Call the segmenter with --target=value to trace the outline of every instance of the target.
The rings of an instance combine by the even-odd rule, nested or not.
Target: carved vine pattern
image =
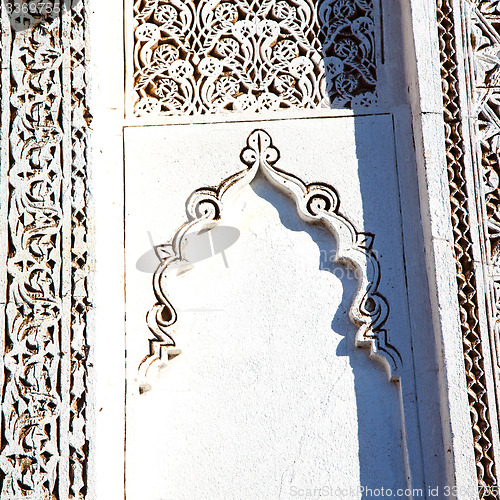
[[[375,254],[372,250],[374,234],[357,232],[353,225],[340,211],[340,200],[334,188],[324,183],[306,184],[296,176],[279,169],[275,165],[280,156],[279,151],[273,146],[271,138],[265,130],[256,130],[248,137],[246,146],[242,151],[240,157],[246,168],[222,181],[217,188],[202,188],[195,191],[187,201],[186,206],[188,221],[182,225],[173,238],[171,244],[163,245],[158,253],[163,259],[156,271],[153,280],[154,291],[158,302],[147,315],[147,323],[155,338],[150,341],[150,352],[140,366],[142,380],[147,380],[148,369],[162,359],[167,360],[170,356],[180,354],[173,336],[173,328],[177,320],[177,313],[168,298],[168,273],[171,265],[184,260],[183,249],[185,237],[189,233],[220,221],[226,206],[230,201],[230,197],[252,181],[259,170],[264,174],[267,180],[294,200],[300,217],[308,223],[321,223],[334,235],[337,242],[335,261],[358,270],[359,286],[350,308],[350,318],[357,327],[356,346],[368,348],[371,356],[384,362],[392,379],[398,378],[401,361],[399,353],[388,341],[385,326],[390,307],[378,290],[380,279],[380,268]]]
[[[474,187],[468,186],[466,179],[465,143],[462,131],[462,114],[460,106],[458,61],[454,14],[450,0],[437,0],[437,9],[443,90],[446,156],[449,180],[454,245],[457,269],[458,296],[462,333],[466,377],[474,444],[476,467],[479,487],[478,498],[497,498],[496,487],[497,483],[492,431],[489,408],[489,398],[485,370],[485,360],[483,351],[479,311],[477,280],[470,223],[469,191],[474,194]],[[489,47],[485,47],[477,29],[472,29],[472,36],[477,53],[474,69],[478,83],[496,80],[497,71],[491,64],[493,52]],[[497,2],[479,1],[479,7],[487,11],[491,10]],[[472,87],[471,92],[475,95],[480,91],[480,83]],[[472,7],[472,3],[466,2],[468,7]]]
[[[7,268],[9,282],[6,311],[6,340],[4,356],[5,383],[2,396],[3,429],[0,465],[5,475],[0,495],[6,499],[39,494],[39,498],[47,498],[55,490],[59,457],[58,438],[62,403],[60,389],[56,383],[61,366],[60,353],[60,324],[62,317],[61,253],[62,249],[62,167],[61,162],[63,133],[59,119],[62,103],[62,48],[60,36],[60,18],[47,21],[36,23],[30,28],[13,33],[11,60],[13,82],[11,101],[11,129],[10,140],[11,162],[9,172],[10,189],[9,204],[9,242]]]
[[[11,63],[10,75],[12,87],[2,88],[2,120],[10,121],[10,135],[1,139],[2,149],[10,151],[9,165],[4,167],[8,181],[7,198],[0,201],[8,207],[8,239],[6,251],[6,313],[2,370],[1,404],[0,497],[7,499],[21,498],[44,499],[83,499],[86,495],[86,476],[88,449],[86,425],[87,335],[86,315],[88,306],[87,277],[86,140],[87,132],[85,94],[85,25],[83,0],[73,0],[61,5],[57,15],[26,15],[11,19],[10,29],[3,28],[2,59]]]
[[[299,108],[367,106],[375,101],[376,73],[375,27],[372,0],[178,0],[134,0],[134,110],[137,115],[151,114],[178,115],[241,111],[256,111]]]

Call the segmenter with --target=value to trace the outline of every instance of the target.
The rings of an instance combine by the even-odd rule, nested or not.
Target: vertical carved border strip
[[[59,441],[60,445],[61,463],[59,464],[58,479],[60,483],[60,496],[67,495],[69,499],[73,498],[70,493],[70,485],[72,472],[69,454],[69,443],[71,436],[70,416],[71,412],[71,310],[72,295],[71,270],[72,229],[71,224],[72,172],[71,129],[72,125],[71,108],[71,70],[70,61],[71,39],[71,10],[69,0],[59,0],[61,5],[61,14],[62,73],[62,114],[61,118],[63,134],[62,167],[63,174],[62,185],[63,189],[62,204],[62,237],[63,241],[62,270],[63,293],[62,298],[64,315],[61,327],[61,349],[63,354],[61,360],[61,397],[62,401],[60,435]]]
[[[466,167],[464,154],[465,148],[461,127],[462,115],[460,105],[458,82],[458,67],[454,21],[454,15],[451,0],[437,0],[437,15],[440,50],[444,113],[446,157],[449,180],[452,221],[457,272],[458,296],[460,311],[466,377],[474,444],[479,491],[479,498],[498,498],[494,493],[497,483],[493,449],[485,371],[479,319],[477,289],[469,214],[468,192],[465,174]]]
[[[0,190],[0,249],[5,263],[0,276],[2,317],[0,375],[1,404],[0,495],[2,499],[82,499],[86,497],[88,460],[87,403],[87,316],[89,305],[87,286],[88,273],[87,222],[87,111],[85,95],[85,0],[61,0],[53,2],[53,14],[24,16],[25,26],[12,24],[6,8],[6,2],[2,2],[1,85]]]
[[[8,18],[3,6],[0,2],[0,27],[1,31],[0,48],[0,257],[2,265],[0,277],[0,355],[5,354],[5,344],[7,324],[6,319],[7,287],[7,273],[5,268],[8,252],[8,207],[9,193],[8,170],[10,153],[9,148],[10,110],[10,56],[11,34],[8,24]],[[3,444],[5,428],[3,415],[0,406],[0,453],[3,452]],[[0,369],[0,395],[4,393],[5,370],[2,362]],[[0,477],[4,481],[5,471],[2,462],[0,462]],[[3,483],[0,487],[0,493],[3,488]]]
[[[86,92],[86,15],[84,2],[80,0],[71,0],[71,44],[70,48],[71,104],[72,119],[71,128],[72,153],[71,192],[71,232],[72,236],[71,273],[72,292],[71,299],[71,381],[70,428],[70,498],[85,498],[87,490],[88,442],[86,421],[87,417],[87,384],[88,370],[87,363],[89,348],[87,341],[88,314],[90,306],[88,294],[89,263],[88,240],[87,176],[88,152],[87,122],[90,118],[87,105]]]
[[[3,426],[1,466],[5,476],[1,496],[7,498],[27,496],[47,498],[59,491],[62,495],[65,487],[57,482],[65,458],[58,439],[68,430],[61,428],[64,418],[62,393],[68,389],[62,368],[63,352],[61,342],[62,327],[65,321],[62,301],[63,293],[63,235],[62,190],[63,186],[62,73],[61,17],[57,16],[34,20],[24,29],[11,30],[11,105],[9,183],[9,246],[7,262],[8,281],[6,342],[4,356],[5,383],[2,398]]]
[[[468,96],[470,115],[469,120],[472,133],[472,144],[474,173],[477,186],[478,221],[481,252],[481,260],[485,285],[486,319],[484,328],[488,330],[491,363],[490,406],[492,424],[498,424],[499,393],[500,385],[499,347],[500,305],[500,262],[499,258],[500,242],[500,167],[499,163],[500,111],[498,106],[500,94],[500,59],[499,55],[500,41],[500,4],[488,0],[465,0],[464,23],[467,29],[465,35],[464,44],[468,51],[466,81],[469,87]]]

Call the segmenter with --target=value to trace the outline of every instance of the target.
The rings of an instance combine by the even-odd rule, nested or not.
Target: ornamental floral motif
[[[370,105],[375,99],[376,72],[375,33],[372,5],[369,0],[238,0],[226,1],[204,0],[197,2],[190,0],[136,0],[134,7],[134,114],[178,115],[227,112],[277,110],[291,108],[344,107]]]
[[[88,408],[88,317],[91,307],[88,292],[89,260],[87,198],[87,148],[89,116],[86,101],[86,1],[73,0],[65,3],[65,8],[52,8],[50,15],[18,12],[9,8],[9,2],[0,3],[0,11],[9,22],[2,26],[1,60],[11,62],[2,66],[0,156],[3,178],[0,202],[3,212],[0,235],[0,253],[3,260],[0,294],[0,309],[3,315],[0,366],[0,439],[0,499],[28,498],[36,500],[55,499],[82,500],[89,494],[87,474],[89,449]]]

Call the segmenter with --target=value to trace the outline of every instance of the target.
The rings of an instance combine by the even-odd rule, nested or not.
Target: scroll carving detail
[[[136,115],[152,114],[163,115],[199,114],[238,111],[259,111],[292,108],[343,107],[371,104],[375,100],[376,71],[375,27],[371,0],[234,0],[218,2],[207,0],[198,1],[136,0],[134,6],[134,108]]]
[[[60,388],[56,383],[61,366],[60,347],[60,324],[62,317],[61,253],[62,249],[62,178],[61,154],[63,135],[59,115],[62,110],[62,46],[60,36],[60,18],[55,18],[14,34],[11,60],[14,83],[12,90],[12,120],[10,142],[12,162],[10,168],[9,251],[7,263],[9,282],[6,311],[7,318],[4,360],[5,380],[2,397],[3,429],[2,439],[6,444],[0,457],[1,468],[5,475],[0,496],[8,498],[36,495],[47,499],[55,489],[59,454],[58,438],[62,403]]]

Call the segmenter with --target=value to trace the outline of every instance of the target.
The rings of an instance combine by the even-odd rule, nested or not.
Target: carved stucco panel
[[[2,2],[2,59],[11,63],[2,65],[2,127],[10,129],[1,138],[3,182],[1,203],[8,221],[1,249],[8,265],[3,270],[6,321],[3,325],[1,375],[3,382],[1,397],[2,443],[0,454],[1,498],[60,498],[83,499],[87,494],[88,441],[87,416],[87,381],[88,373],[87,316],[89,312],[88,286],[87,153],[88,114],[86,103],[86,39],[85,4],[83,0],[47,2],[41,11],[26,13],[17,2]]]
[[[371,0],[279,0],[241,0],[217,2],[184,0],[179,2],[168,2],[164,0],[136,0],[134,4],[133,101],[135,115],[184,115],[226,112],[275,110],[291,108],[345,107],[371,105],[376,99],[376,29]]]
[[[446,144],[459,293],[465,362],[479,489],[478,498],[498,498],[498,484],[492,420],[498,417],[492,410],[496,398],[495,391],[487,383],[490,363],[487,358],[491,348],[493,359],[493,373],[497,392],[500,383],[498,365],[499,329],[499,269],[498,265],[500,226],[499,212],[500,193],[499,189],[500,85],[500,14],[498,1],[468,1],[463,2],[463,10],[460,16],[455,13],[451,3],[446,1],[438,1],[438,18],[440,34]],[[465,63],[466,83],[460,84],[459,66],[462,62],[457,59],[457,49],[462,40],[457,37],[453,23],[460,17],[466,30],[463,42],[468,58]],[[468,117],[472,138],[472,169],[477,179],[475,185],[467,180],[468,161],[466,144],[462,128],[462,120]],[[482,262],[486,280],[486,325],[480,322],[483,300],[478,295],[478,268],[475,262]],[[480,241],[475,242],[475,228],[471,228],[471,222],[477,215],[480,225],[478,232]],[[460,100],[460,93],[467,89],[466,99]],[[467,102],[469,110],[461,109],[461,102]],[[489,342],[492,346],[484,346],[483,342]],[[477,214],[470,213],[477,208]],[[482,255],[474,255],[478,250]]]

